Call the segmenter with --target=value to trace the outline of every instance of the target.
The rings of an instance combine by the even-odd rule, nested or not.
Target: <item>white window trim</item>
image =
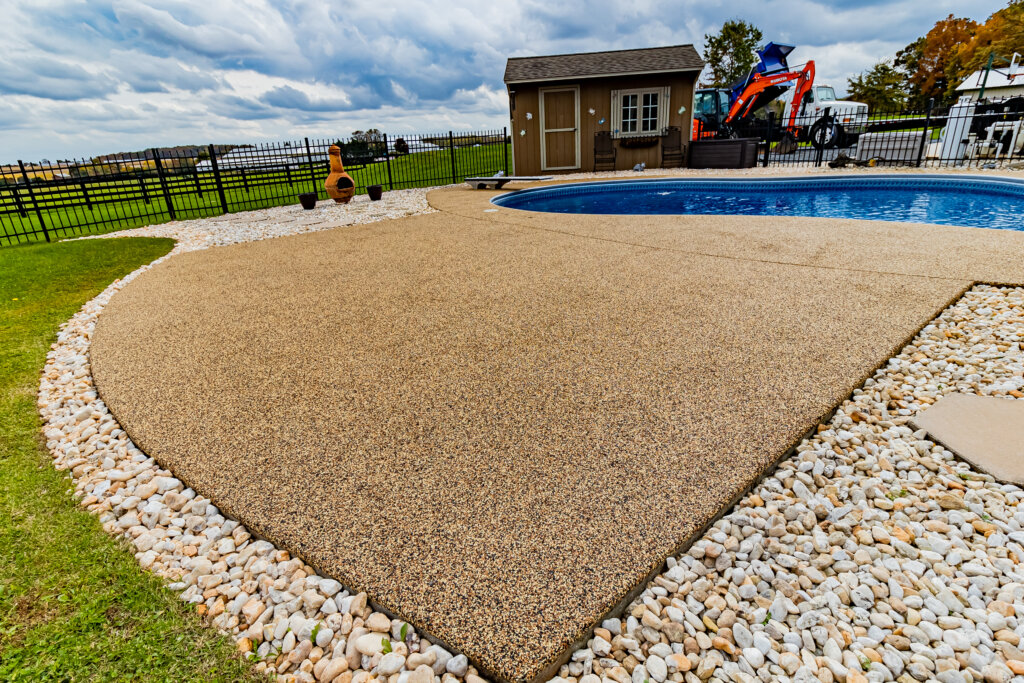
[[[662,87],[611,91],[611,108],[612,118],[611,125],[613,137],[619,138],[644,137],[654,135],[663,135],[667,132],[670,112],[670,86]],[[638,128],[642,123],[642,109],[643,95],[654,93],[659,94],[658,105],[657,130],[651,131],[622,132],[622,98],[627,95],[637,95],[638,105]]]

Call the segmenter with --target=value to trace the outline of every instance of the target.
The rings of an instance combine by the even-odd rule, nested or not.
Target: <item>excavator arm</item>
[[[787,123],[787,127],[792,130],[795,126],[797,118],[801,109],[804,96],[808,93],[813,86],[815,75],[815,66],[813,61],[808,61],[804,68],[801,72],[794,85],[794,91],[792,101],[790,108],[790,117]]]
[[[734,99],[724,122],[727,125],[733,126],[746,120],[786,90],[791,82],[795,81],[791,112],[787,127],[794,126],[801,100],[813,85],[815,72],[814,61],[809,61],[800,72],[790,71],[768,74],[754,73],[748,80],[745,86]]]
[[[745,77],[728,88],[718,88],[698,91],[697,96],[704,97],[714,92],[713,111],[695,112],[693,127],[693,140],[711,136],[728,137],[736,134],[737,129],[743,130],[757,112],[792,86],[794,90],[789,120],[782,124],[791,133],[796,134],[796,122],[804,96],[813,86],[815,71],[814,61],[808,61],[802,69],[790,69],[786,57],[795,49],[793,45],[770,42],[757,51],[760,60]],[[719,94],[727,94],[729,105],[726,112],[719,104]]]

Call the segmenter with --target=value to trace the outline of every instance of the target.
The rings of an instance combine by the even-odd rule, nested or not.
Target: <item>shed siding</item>
[[[596,131],[612,131],[611,92],[616,90],[670,86],[670,96],[668,126],[680,126],[684,143],[689,139],[692,122],[692,110],[694,83],[697,72],[549,82],[510,85],[510,132],[514,140],[514,172],[518,175],[528,175],[592,171],[594,163],[594,138]],[[539,89],[579,85],[580,91],[580,168],[566,171],[542,171],[540,143],[541,128],[539,98]],[[616,170],[628,169],[642,162],[651,168],[659,168],[661,161],[661,143],[645,148],[623,148],[617,139]],[[557,117],[560,123],[573,115],[571,111]],[[687,107],[683,114],[677,113],[681,106]],[[551,111],[546,111],[547,119],[552,120]],[[606,120],[602,126],[597,123],[602,119]],[[554,100],[548,99],[549,109]],[[592,115],[588,112],[591,108],[596,112]]]

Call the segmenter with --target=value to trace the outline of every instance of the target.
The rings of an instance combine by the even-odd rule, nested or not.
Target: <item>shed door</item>
[[[540,89],[541,147],[541,170],[558,170],[575,169],[580,167],[579,96],[579,87]]]

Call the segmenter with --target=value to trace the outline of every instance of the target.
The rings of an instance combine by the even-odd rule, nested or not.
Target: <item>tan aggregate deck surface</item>
[[[183,254],[145,273],[114,297],[98,323],[92,348],[93,372],[104,400],[139,445],[227,512],[464,653],[490,674],[517,681],[534,677],[647,573],[747,487],[811,426],[974,280],[1024,284],[1024,233],[838,220],[656,216],[554,216],[512,211],[485,212],[490,192],[450,189],[431,193],[437,214]]]

